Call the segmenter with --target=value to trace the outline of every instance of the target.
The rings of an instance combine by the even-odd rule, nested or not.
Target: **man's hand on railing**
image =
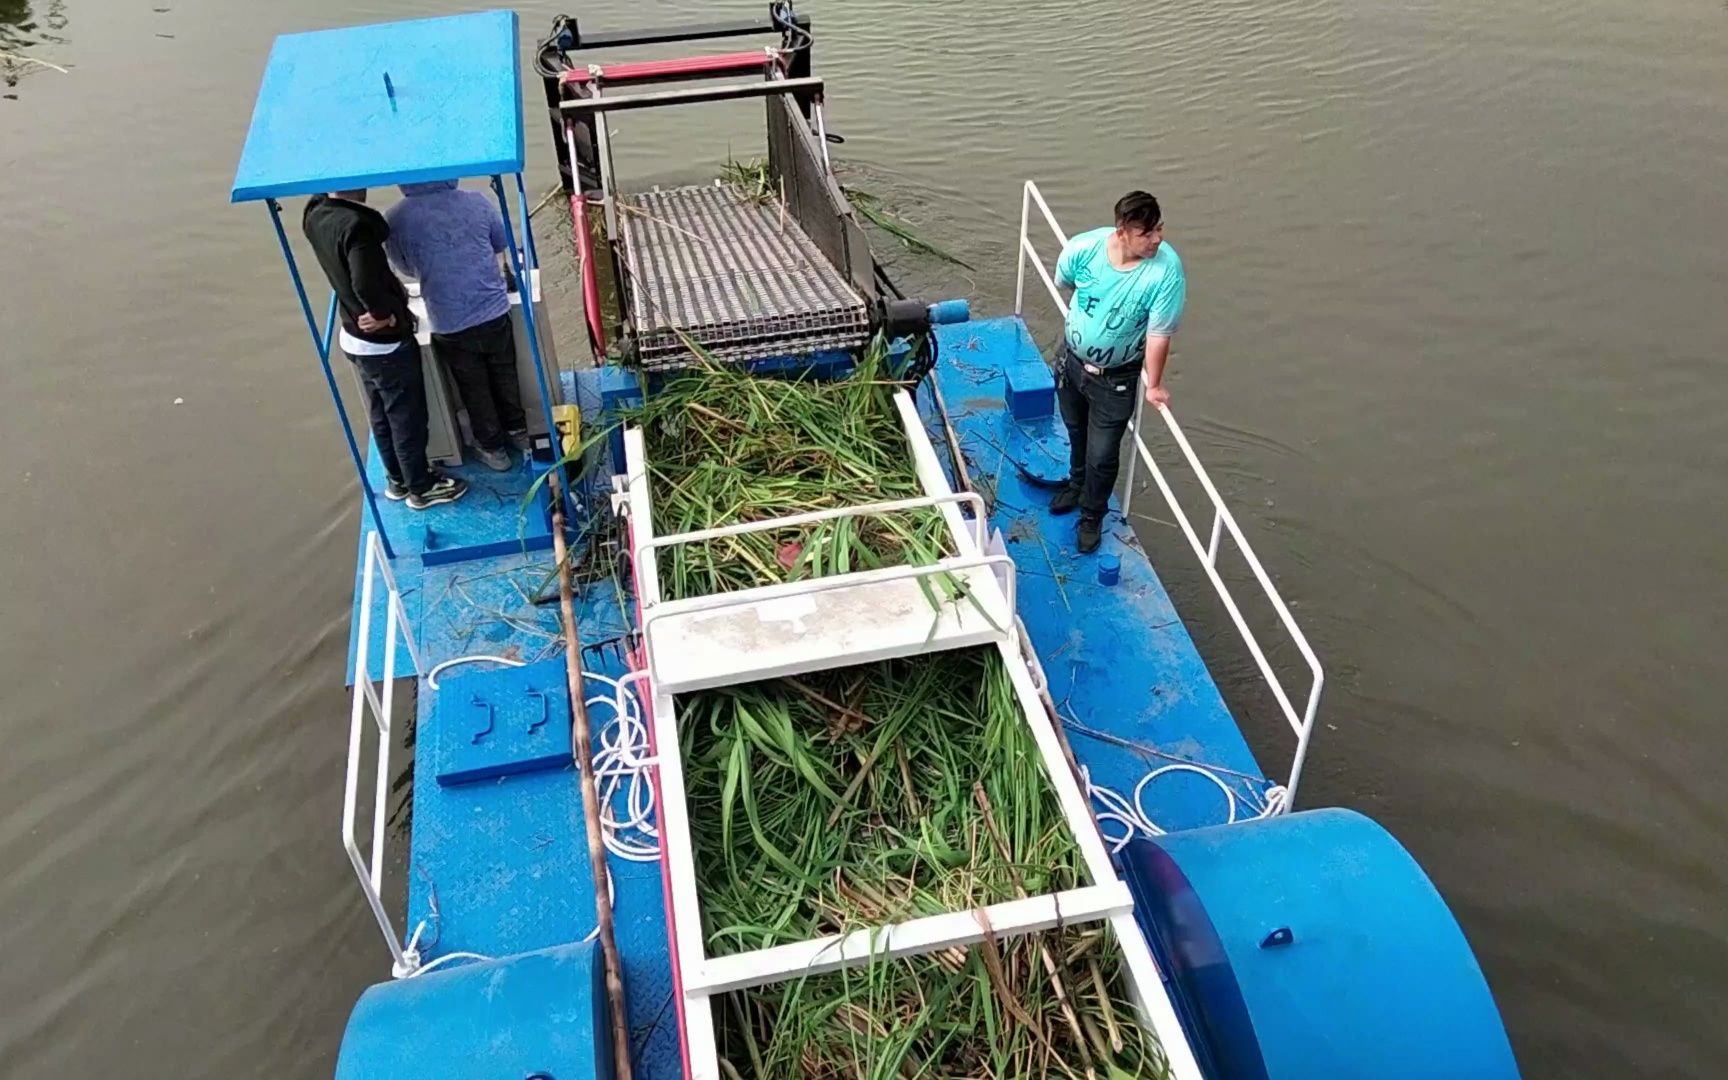
[[[1167,389],[1160,385],[1154,385],[1147,383],[1145,387],[1145,399],[1148,405],[1158,408],[1168,407],[1170,399],[1170,394]]]

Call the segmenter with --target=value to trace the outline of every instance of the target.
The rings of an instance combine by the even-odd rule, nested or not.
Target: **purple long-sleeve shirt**
[[[419,280],[433,333],[451,334],[508,314],[510,304],[497,256],[506,250],[505,236],[499,212],[487,196],[477,191],[463,191],[454,180],[400,185],[404,198],[385,213],[391,231],[385,247],[391,262],[402,272]]]

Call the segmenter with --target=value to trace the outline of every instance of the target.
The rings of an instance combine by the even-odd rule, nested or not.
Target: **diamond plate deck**
[[[646,192],[621,197],[623,246],[630,286],[630,306],[642,366],[657,369],[681,366],[692,359],[681,335],[687,335],[721,360],[740,361],[819,349],[850,348],[863,343],[869,330],[866,303],[776,200],[755,202],[722,185],[710,185]]]

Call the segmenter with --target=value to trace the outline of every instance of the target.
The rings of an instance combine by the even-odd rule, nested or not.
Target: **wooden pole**
[[[610,1012],[615,1076],[620,1080],[632,1079],[630,1045],[621,963],[615,939],[606,854],[600,823],[600,808],[592,760],[592,743],[586,708],[586,697],[580,654],[581,646],[574,612],[572,579],[565,536],[561,466],[556,464],[548,475],[552,509],[552,533],[559,580],[559,605],[565,648],[567,678],[574,723],[573,739],[593,881],[599,945],[602,953]]]

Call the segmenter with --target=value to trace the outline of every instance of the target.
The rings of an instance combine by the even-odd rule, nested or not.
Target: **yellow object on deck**
[[[553,418],[559,430],[560,448],[560,456],[569,456],[580,444],[580,410],[578,406],[566,404],[553,406]]]

